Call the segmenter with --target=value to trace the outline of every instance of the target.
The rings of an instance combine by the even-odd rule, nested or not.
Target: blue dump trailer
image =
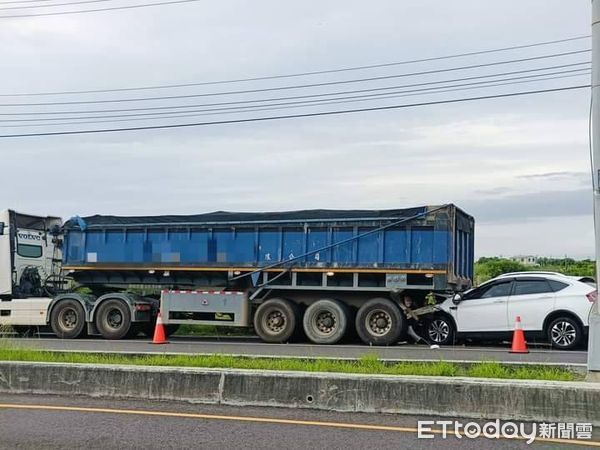
[[[302,332],[314,343],[337,343],[353,328],[367,344],[392,344],[406,331],[406,317],[402,297],[409,294],[424,312],[441,296],[470,287],[473,275],[474,219],[452,204],[389,210],[315,210],[263,213],[215,212],[201,215],[128,217],[106,216],[75,217],[65,223],[59,240],[62,253],[62,274],[91,290],[94,294],[83,300],[80,294],[60,293],[83,304],[89,333],[98,333],[109,338],[120,338],[137,328],[135,319],[148,303],[151,322],[158,308],[156,301],[161,296],[164,323],[174,326],[184,323],[253,326],[257,334],[266,342],[285,342]],[[107,317],[94,319],[99,303],[108,299],[128,305],[129,317],[113,308],[113,326]],[[59,330],[61,336],[74,337]]]

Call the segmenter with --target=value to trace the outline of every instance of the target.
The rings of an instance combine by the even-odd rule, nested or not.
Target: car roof
[[[556,277],[569,279],[584,282],[590,282],[595,283],[595,279],[593,277],[585,276],[580,276],[566,275],[561,273],[548,271],[523,271],[521,272],[511,272],[500,275],[494,278],[513,277],[543,275],[556,276]]]
[[[577,277],[570,277],[563,274],[557,272],[545,271],[523,271],[521,272],[512,272],[499,275],[497,278],[511,277],[526,276],[545,275],[556,276],[562,278],[579,278]]]
[[[542,277],[542,278],[558,280],[572,284],[574,282],[584,283],[592,286],[596,285],[595,279],[587,276],[574,276],[562,274],[557,272],[545,271],[525,271],[521,272],[513,272],[502,274],[488,281],[496,280],[500,280],[508,278],[521,278]]]

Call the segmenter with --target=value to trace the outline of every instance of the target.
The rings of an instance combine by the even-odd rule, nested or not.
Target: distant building
[[[535,266],[539,265],[539,257],[535,256],[528,255],[522,256],[524,255],[520,255],[518,256],[514,256],[510,258],[512,260],[528,266]]]

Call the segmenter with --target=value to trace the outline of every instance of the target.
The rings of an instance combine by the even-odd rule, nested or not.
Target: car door
[[[509,329],[507,317],[507,306],[512,284],[512,279],[494,281],[480,287],[465,295],[461,301],[456,305],[450,308],[451,312],[455,319],[457,326],[459,332],[482,332],[505,331]]]
[[[545,278],[539,277],[526,277],[515,279],[513,290],[508,302],[508,320],[514,325],[517,316],[520,316],[522,328],[525,330],[535,331],[539,331],[543,329],[543,323],[548,314],[554,309],[555,298],[555,294],[549,282]]]

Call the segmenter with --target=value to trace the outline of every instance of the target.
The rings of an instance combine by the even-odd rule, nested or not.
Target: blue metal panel
[[[233,239],[229,242],[227,262],[234,263],[254,263],[256,260],[255,229],[237,229]]]
[[[449,242],[451,242],[451,236],[449,232],[445,231],[433,231],[433,253],[432,262],[435,264],[447,264],[449,256],[448,250],[449,246]]]
[[[433,240],[434,232],[432,227],[413,227],[411,231],[411,238],[412,242],[411,249],[411,263],[416,264],[431,263],[433,258]]]
[[[84,261],[88,262],[88,256],[92,253],[96,253],[97,256],[96,261],[99,262],[104,262],[109,261],[112,256],[109,252],[105,245],[105,234],[104,230],[96,231],[90,231],[92,230],[86,232],[86,243],[84,251]]]
[[[149,230],[146,234],[146,239],[143,244],[144,262],[149,263],[158,263],[162,262],[161,254],[166,250],[164,246],[165,236],[165,230],[161,229],[156,230]]]
[[[337,246],[333,248],[333,255],[332,260],[342,266],[347,266],[354,263],[355,258],[354,253],[354,242],[348,242],[348,243]],[[353,235],[353,229],[349,228],[335,228],[333,231],[333,242],[339,242],[351,238]]]
[[[85,260],[85,256],[84,239],[85,233],[78,231],[74,231],[65,236],[65,250],[63,254],[65,255],[65,259],[74,263],[83,263]]]
[[[328,232],[328,228],[318,228],[310,227],[307,232],[307,252],[317,250],[327,245]],[[309,264],[314,264],[325,263],[329,261],[329,249],[324,251],[318,252],[307,256],[305,261]]]
[[[371,265],[378,262],[379,241],[381,232],[377,232],[358,239],[358,264],[366,264]],[[359,235],[372,230],[368,228],[358,228]]]
[[[241,263],[248,262],[252,263],[255,259],[254,229],[215,229],[213,233],[213,240],[215,249],[212,256],[215,258],[208,262],[226,263]]]
[[[390,229],[385,232],[386,236],[384,248],[384,263],[406,263],[410,262],[410,249],[409,234],[406,229]]]
[[[280,238],[280,233],[278,229],[263,229],[259,231],[258,260],[259,265],[266,265],[280,260],[280,249],[281,245]]]
[[[143,263],[144,259],[144,251],[143,244],[145,237],[145,232],[142,230],[127,230],[125,240],[126,240],[125,253],[125,260],[128,262]]]
[[[288,229],[284,229],[283,234],[283,258],[284,260],[293,258],[294,257],[302,255],[304,253],[303,249],[304,233],[303,229],[295,228],[290,228]]]

